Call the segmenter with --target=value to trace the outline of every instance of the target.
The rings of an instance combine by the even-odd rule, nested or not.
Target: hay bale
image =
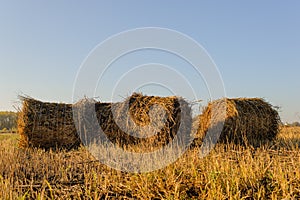
[[[207,134],[209,131],[210,133],[208,140],[215,141],[218,139],[213,137],[219,134],[213,132],[220,126],[225,125],[218,130],[222,130],[218,142],[223,143],[231,143],[243,145],[250,145],[255,147],[272,140],[276,137],[279,131],[279,127],[280,119],[277,111],[268,103],[262,99],[258,98],[238,98],[232,99],[226,98],[210,102],[199,117],[199,126],[194,144],[199,145]],[[225,107],[226,105],[226,111],[225,122],[222,118],[222,111]]]
[[[96,140],[99,141],[100,136],[99,129],[103,130],[107,139],[113,143],[123,147],[130,146],[136,149],[145,148],[152,150],[167,144],[171,141],[180,129],[184,133],[179,142],[186,142],[189,137],[191,125],[191,111],[190,107],[186,101],[179,97],[165,97],[145,96],[135,93],[123,102],[113,103],[107,103],[97,102],[93,100],[84,99],[73,105],[43,102],[30,98],[22,97],[23,107],[18,120],[18,129],[21,137],[19,144],[20,147],[40,147],[45,149],[56,148],[64,148],[68,149],[77,148],[82,143],[88,145]],[[101,138],[104,142],[106,138]]]
[[[113,143],[123,147],[136,147],[135,149],[151,150],[151,151],[169,143],[179,131],[180,126],[186,137],[181,137],[182,142],[189,138],[191,126],[191,111],[190,107],[186,101],[179,97],[168,97],[144,96],[141,94],[135,93],[123,102],[113,103],[103,103],[86,100],[73,105],[77,110],[75,114],[77,119],[77,123],[81,123],[79,130],[81,137],[84,141],[85,145],[91,143],[94,139],[99,136],[100,134],[85,136],[86,132],[93,133],[98,132],[96,123],[100,124],[100,127],[107,137],[107,139]],[[93,123],[93,113],[95,113],[94,119],[98,121]],[[105,137],[100,139],[105,142]]]
[[[38,147],[46,149],[54,148],[64,148],[68,149],[77,148],[81,143],[81,142],[77,134],[76,128],[73,122],[72,104],[67,104],[53,103],[43,102],[33,99],[34,98],[21,97],[23,104],[22,110],[19,114],[18,119],[18,129],[20,136],[19,146],[24,148],[27,147]]]

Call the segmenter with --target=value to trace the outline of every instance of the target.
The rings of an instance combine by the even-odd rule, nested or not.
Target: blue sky
[[[46,101],[71,102],[74,81],[80,65],[92,49],[98,44],[113,35],[126,30],[143,27],[160,27],[172,29],[183,33],[191,37],[204,47],[217,65],[224,82],[227,96],[232,97],[263,97],[274,105],[281,107],[280,114],[283,121],[300,121],[300,95],[299,91],[300,85],[300,1],[151,1],[140,1],[81,1],[37,1],[1,1],[0,6],[0,90],[1,94],[0,105],[0,110],[12,110],[17,101],[17,94],[25,94]]]

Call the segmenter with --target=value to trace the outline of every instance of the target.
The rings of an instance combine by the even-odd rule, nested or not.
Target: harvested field
[[[238,199],[300,199],[300,127],[289,128],[283,127],[271,147],[267,146],[261,146],[254,151],[250,148],[239,146],[232,147],[228,144],[218,144],[206,158],[200,158],[197,148],[188,151],[174,163],[156,171],[138,174],[114,170],[96,161],[84,148],[68,151],[45,151],[41,149],[20,149],[16,147],[17,140],[13,138],[0,139],[0,199],[101,199]]]
[[[209,134],[207,140],[217,141],[223,143],[231,143],[245,145],[250,145],[256,147],[264,143],[274,140],[279,131],[280,118],[277,111],[268,103],[262,99],[258,98],[240,98],[232,99],[226,98],[210,102],[199,117],[199,121],[200,125],[196,134],[195,144],[200,145],[207,134]],[[219,139],[217,137],[219,136],[216,129],[222,130]],[[226,113],[221,113],[225,111],[226,109]]]

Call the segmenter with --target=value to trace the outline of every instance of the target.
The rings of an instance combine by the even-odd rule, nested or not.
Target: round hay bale
[[[21,97],[23,104],[22,109],[18,117],[18,130],[20,137],[19,146],[24,148],[29,147],[36,147],[46,149],[51,149],[61,148],[70,149],[79,147],[81,143],[80,138],[78,137],[76,129],[73,121],[72,104],[64,104],[43,102],[33,99],[34,98]]]
[[[262,144],[273,140],[277,135],[279,131],[280,118],[277,111],[272,106],[272,105],[260,98],[235,98],[233,99],[226,98],[210,102],[199,117],[199,125],[193,145],[197,145],[201,144],[206,135],[210,130],[214,130],[216,126],[223,125],[222,131],[219,138],[213,138],[220,135],[211,131],[208,140],[217,141],[221,143],[232,143],[242,145],[250,145],[254,147],[260,146]],[[222,109],[226,109],[226,113],[225,122],[221,116]]]
[[[167,144],[172,140],[179,130],[179,127],[187,137],[179,139],[183,140],[188,139],[190,135],[191,125],[191,109],[188,103],[183,98],[177,97],[168,97],[146,96],[136,93],[135,93],[123,102],[111,103],[102,103],[88,100],[79,102],[73,106],[77,109],[74,116],[77,122],[81,124],[78,128],[81,139],[85,142],[82,142],[87,145],[94,141],[109,141],[113,143],[129,150],[146,152],[149,151],[153,151],[162,146]],[[95,126],[101,129],[105,134],[107,138],[96,138],[102,135],[98,132],[101,130],[95,130]],[[91,123],[94,120],[92,118],[97,119],[97,122]],[[91,117],[95,112],[97,116]],[[86,136],[86,132],[88,132],[89,136]]]
[[[46,149],[51,149],[61,148],[70,149],[79,147],[82,143],[87,145],[95,141],[109,141],[123,147],[134,147],[135,151],[152,151],[164,145],[166,145],[177,135],[178,131],[182,132],[178,142],[186,144],[189,142],[191,129],[191,110],[189,105],[182,97],[168,97],[146,96],[135,93],[123,102],[113,103],[103,103],[88,99],[82,100],[74,105],[68,104],[41,102],[32,98],[22,97],[23,106],[18,118],[18,128],[20,136],[19,147],[38,147]],[[105,138],[100,138],[99,128],[105,133]]]

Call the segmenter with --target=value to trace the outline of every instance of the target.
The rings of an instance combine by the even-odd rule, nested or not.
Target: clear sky
[[[0,110],[12,110],[18,100],[17,95],[26,94],[35,98],[47,101],[72,102],[73,84],[79,67],[91,50],[98,44],[110,36],[129,29],[144,27],[162,27],[176,30],[193,38],[207,50],[219,69],[225,85],[227,96],[232,97],[263,97],[274,105],[280,106],[280,114],[283,121],[300,121],[300,77],[300,1],[295,1],[202,1],[144,1],[138,0],[122,1],[0,1],[0,90],[1,94],[0,103]]]

